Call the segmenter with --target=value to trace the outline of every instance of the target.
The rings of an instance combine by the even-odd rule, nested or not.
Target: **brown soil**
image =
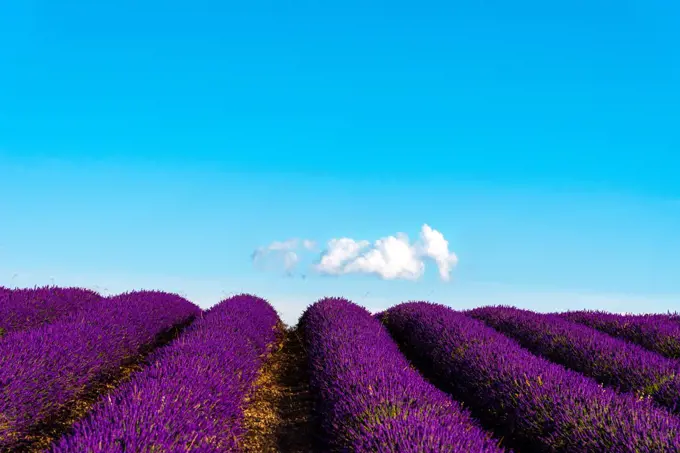
[[[193,318],[182,324],[177,325],[158,335],[152,343],[142,347],[139,354],[126,360],[115,372],[103,376],[95,382],[77,399],[66,405],[54,416],[37,424],[31,428],[30,432],[8,450],[0,449],[0,453],[31,453],[40,452],[49,447],[52,442],[66,433],[74,423],[85,416],[97,401],[122,384],[130,380],[132,375],[146,366],[146,358],[155,350],[166,345],[176,338],[193,320]]]
[[[307,356],[298,333],[296,329],[285,329],[280,344],[280,348],[269,357],[256,384],[255,390],[249,401],[245,414],[245,426],[248,432],[242,442],[242,449],[248,453],[308,453],[317,451],[315,437],[316,423],[313,413],[314,402],[310,391],[307,370]]]

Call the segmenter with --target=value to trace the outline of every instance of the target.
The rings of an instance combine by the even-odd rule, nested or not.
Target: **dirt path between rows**
[[[280,349],[274,353],[265,365],[262,373],[256,383],[256,390],[249,400],[245,423],[247,433],[242,444],[244,451],[251,453],[310,453],[318,451],[316,435],[316,421],[313,415],[314,401],[308,384],[307,357],[297,329],[286,329],[280,344]]]

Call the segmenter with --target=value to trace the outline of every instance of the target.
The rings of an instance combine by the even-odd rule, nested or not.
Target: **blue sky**
[[[595,306],[611,310],[662,311],[680,306],[680,20],[680,4],[671,1],[509,2],[269,2],[111,2],[8,0],[0,5],[0,57],[0,285],[78,284],[118,291],[145,286],[181,291],[206,307],[232,291],[252,291],[270,298],[288,320],[321,295],[345,295],[376,309],[409,298],[431,298],[457,307],[506,302],[541,310]],[[311,276],[304,280],[256,270],[249,259],[254,249],[294,237],[325,241],[342,237],[373,241],[402,231],[415,239],[424,222],[443,233],[459,260],[450,282],[440,282],[431,263],[420,281],[383,280],[365,275]]]

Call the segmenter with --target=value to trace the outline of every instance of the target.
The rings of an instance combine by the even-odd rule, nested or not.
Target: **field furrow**
[[[425,453],[454,452],[499,452],[504,451],[470,416],[459,404],[427,382],[412,368],[386,330],[363,308],[344,299],[328,298],[319,301],[307,309],[301,318],[300,323],[309,357],[311,386],[317,400],[317,411],[327,443],[325,451]]]
[[[155,352],[149,359],[150,365],[93,407],[89,415],[74,425],[72,431],[53,445],[50,451],[54,453],[87,452],[130,452],[145,453],[216,452],[239,451],[241,439],[245,433],[244,408],[249,395],[266,359],[281,333],[280,321],[274,309],[263,299],[246,295],[238,295],[222,301],[197,320],[173,343]]]
[[[291,453],[307,453],[319,451],[320,439],[317,432],[318,423],[314,413],[314,399],[309,384],[307,356],[297,329],[287,329],[280,348],[272,354],[256,384],[257,390],[253,393],[245,413],[245,424],[247,431],[241,446],[246,453],[286,452]]]
[[[572,322],[551,314],[542,314],[510,307],[499,306],[477,308],[466,313],[519,342],[519,344],[536,354],[593,378],[604,385],[612,386],[623,392],[633,392],[639,396],[651,396],[656,402],[672,411],[680,411],[680,365],[676,360],[669,359],[635,344],[616,338],[584,325]]]
[[[569,452],[590,453],[613,452],[668,453],[680,451],[680,421],[666,411],[658,408],[649,400],[639,400],[632,395],[620,394],[611,389],[603,388],[591,379],[532,354],[517,343],[479,321],[442,305],[420,302],[412,302],[395,306],[383,313],[380,318],[408,356],[440,387],[467,404],[486,426],[508,439],[509,443],[523,452]]]
[[[142,352],[174,327],[187,322],[200,313],[200,309],[179,296],[154,291],[139,291],[120,295],[115,297],[98,299],[86,307],[51,324],[10,335],[0,342],[0,451],[15,452],[34,449],[44,444],[55,432],[55,427],[63,424],[63,420],[83,411],[81,398],[104,385],[115,381],[127,366],[136,361]]]
[[[205,311],[178,295],[155,291],[137,291],[104,298],[88,289],[48,287],[15,290],[0,288],[0,453],[341,453],[680,453],[680,362],[677,358],[680,314],[621,315],[596,311],[541,313],[499,304],[462,311],[427,302],[406,302],[375,314],[343,298],[322,298],[306,308],[294,329],[285,327],[272,304],[256,295],[242,294],[225,299]]]
[[[560,316],[571,321],[580,323],[594,328],[613,336],[621,338],[639,345],[673,359],[680,359],[680,323],[677,316],[669,315],[621,315],[598,311],[572,311],[557,314]]]

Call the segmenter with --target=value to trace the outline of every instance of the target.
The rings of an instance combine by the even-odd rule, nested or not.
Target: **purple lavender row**
[[[680,449],[680,421],[666,411],[658,408],[649,399],[641,400],[630,394],[620,394],[611,389],[601,387],[594,380],[534,355],[515,342],[477,320],[442,305],[420,302],[403,303],[388,310],[380,317],[408,356],[439,385],[467,404],[483,423],[524,452],[615,453],[677,453]]]
[[[54,323],[30,330],[14,333],[0,342],[0,451],[10,450],[20,443],[35,425],[53,418],[65,405],[75,402],[96,382],[107,379],[110,374],[116,373],[125,361],[137,355],[143,346],[152,343],[159,334],[200,314],[200,308],[176,295],[152,291],[139,291],[108,298],[102,298]]]
[[[571,321],[576,322],[595,328],[608,334],[640,345],[650,350],[674,359],[680,359],[680,322],[676,322],[678,316],[668,315],[621,315],[598,311],[589,311],[585,310],[560,313],[558,315]]]
[[[91,290],[80,288],[40,287],[36,288],[11,290],[6,288],[0,288],[0,336],[19,331],[35,328],[58,319],[93,303],[102,297],[99,294]]]
[[[311,386],[317,398],[317,408],[322,420],[322,429],[326,437],[328,451],[376,452],[458,452],[475,453],[504,451],[470,416],[459,404],[427,382],[412,368],[388,333],[367,310],[344,299],[326,297],[305,310],[300,322],[309,356]]]
[[[495,306],[478,308],[464,313],[484,322],[500,332],[514,339],[534,354],[541,355],[552,361],[591,377],[604,385],[611,386],[623,392],[633,392],[640,396],[650,396],[658,403],[675,412],[680,412],[680,365],[676,360],[669,359],[635,344],[613,337],[581,324],[575,323],[551,314],[542,314],[507,306]]]
[[[155,352],[150,358],[150,365],[93,407],[91,414],[74,425],[72,433],[55,443],[51,449],[53,453],[80,452],[84,453],[161,452],[166,453],[239,451],[238,442],[243,433],[243,402],[257,376],[266,354],[276,341],[280,320],[272,306],[263,299],[245,294],[223,300],[200,319],[196,321],[173,343]]]

